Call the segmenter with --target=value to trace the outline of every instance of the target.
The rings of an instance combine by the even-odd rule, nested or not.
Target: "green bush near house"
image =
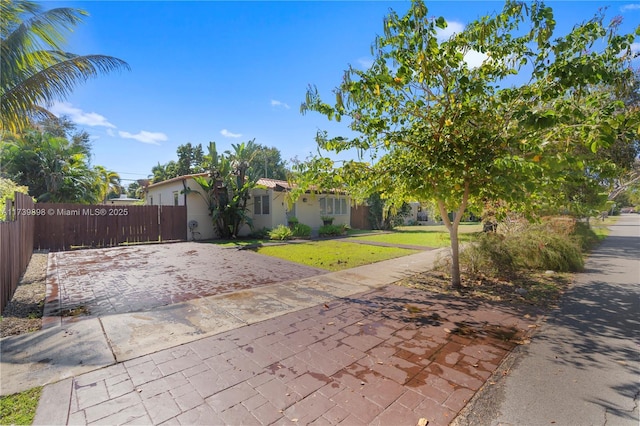
[[[311,235],[311,227],[307,225],[300,223],[296,223],[292,228],[293,233],[293,237],[302,238],[309,238]]]
[[[347,225],[324,225],[319,228],[319,234],[321,237],[330,236],[336,236],[345,235],[347,230]]]
[[[262,227],[264,228],[254,230],[249,234],[249,238],[254,239],[268,239],[271,231],[272,230],[266,227]]]
[[[269,232],[269,238],[273,240],[278,240],[282,241],[287,240],[293,237],[293,230],[287,226],[283,225],[279,225]]]

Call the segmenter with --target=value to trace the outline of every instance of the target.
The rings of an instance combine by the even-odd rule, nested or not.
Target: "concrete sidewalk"
[[[585,273],[577,274],[575,284],[563,297],[561,305],[535,335],[529,345],[521,347],[510,356],[501,368],[509,371],[508,375],[496,377],[496,384],[483,389],[457,420],[456,425],[550,425],[622,425],[637,426],[640,422],[638,407],[640,386],[640,215],[628,214],[623,216],[610,229],[610,235],[587,259]]]

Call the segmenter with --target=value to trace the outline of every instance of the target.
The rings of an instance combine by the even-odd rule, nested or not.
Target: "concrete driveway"
[[[109,315],[143,311],[196,299],[250,289],[265,285],[311,277],[326,273],[326,271],[256,254],[252,251],[223,248],[213,244],[187,242],[174,244],[148,245],[52,253],[49,260],[47,297],[45,309],[45,325],[58,325],[62,322],[72,322],[93,317],[103,317]]]

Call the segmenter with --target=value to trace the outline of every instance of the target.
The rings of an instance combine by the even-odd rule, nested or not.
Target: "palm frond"
[[[48,105],[57,100],[65,99],[79,83],[83,82],[90,78],[116,70],[129,69],[128,64],[117,58],[101,55],[94,55],[78,56],[66,54],[66,59],[40,70],[35,70],[33,74],[11,87],[7,87],[0,97],[0,103],[1,129],[6,129],[12,131],[17,131],[26,125],[30,117],[36,113],[42,113],[41,109],[36,108],[37,105]]]

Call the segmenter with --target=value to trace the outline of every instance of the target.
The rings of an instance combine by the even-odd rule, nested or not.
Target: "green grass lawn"
[[[275,257],[330,271],[336,271],[412,254],[417,251],[390,247],[383,247],[329,240],[313,242],[260,247],[254,250],[261,254]]]
[[[605,238],[609,235],[609,231],[608,226],[615,224],[621,216],[610,216],[606,218],[605,217],[604,221],[600,218],[591,218],[590,222],[591,228],[595,233],[598,237],[599,240],[603,240]]]
[[[42,387],[36,387],[24,392],[16,394],[0,397],[0,424],[5,425],[31,425],[35,416],[37,405],[42,391]]]
[[[449,234],[444,225],[435,225],[433,226],[409,226],[397,227],[393,232],[377,235],[373,235],[354,237],[354,239],[365,241],[370,241],[397,244],[402,244],[429,247],[448,247],[450,244]],[[465,242],[469,241],[478,233],[482,231],[482,224],[461,224],[459,227],[459,238],[461,242]]]

